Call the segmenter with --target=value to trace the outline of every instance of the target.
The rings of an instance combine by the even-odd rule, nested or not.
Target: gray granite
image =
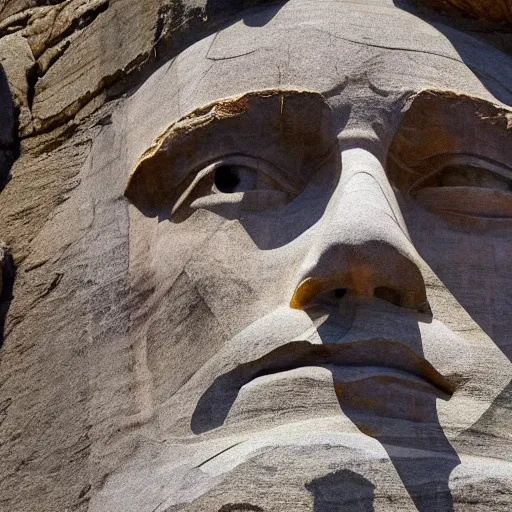
[[[0,508],[13,512],[235,512],[357,511],[506,512],[512,508],[511,387],[512,93],[512,57],[445,18],[432,18],[392,0],[252,2],[72,1],[49,6],[15,1],[0,22],[0,51],[10,89],[0,93],[5,122],[0,128],[0,152],[10,152],[5,168],[11,175],[0,197],[0,267],[2,271],[0,374]]]

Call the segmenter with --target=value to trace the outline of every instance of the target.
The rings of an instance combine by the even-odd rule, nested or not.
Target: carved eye
[[[468,155],[439,155],[440,158],[436,161],[437,157],[434,157],[429,163],[433,170],[414,184],[411,189],[413,193],[422,189],[433,187],[473,187],[490,190],[498,190],[506,192],[512,191],[512,170],[504,165],[481,158]]]
[[[506,191],[512,191],[512,179],[508,179],[500,175],[486,169],[469,165],[457,165],[455,166],[448,166],[443,169],[434,177],[436,182],[434,186],[445,187],[475,187]]]
[[[243,192],[255,188],[257,180],[257,171],[254,170],[247,167],[234,165],[221,165],[214,170],[214,186],[217,191],[223,193],[230,193]]]
[[[239,205],[240,211],[261,211],[280,207],[287,203],[298,194],[297,189],[288,183],[287,174],[278,168],[263,160],[241,155],[234,155],[225,157],[218,161],[206,166],[198,172],[192,181],[179,197],[171,211],[171,217],[186,203],[190,209],[207,209],[221,214],[229,212],[233,215],[235,205]]]
[[[411,191],[412,195],[427,208],[440,214],[449,214],[467,218],[493,220],[512,219],[512,170],[506,166],[479,158],[461,155],[445,163],[437,166],[436,170],[417,182]]]

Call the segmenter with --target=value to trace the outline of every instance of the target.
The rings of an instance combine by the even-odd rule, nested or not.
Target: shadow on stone
[[[0,165],[0,193],[10,179],[10,170],[14,162],[19,155],[19,151],[17,117],[17,113],[4,69],[0,64]]]
[[[270,354],[258,360],[240,365],[228,372],[219,376],[199,399],[191,420],[191,427],[194,434],[201,434],[222,426],[226,419],[235,401],[242,386],[261,375],[301,366],[303,358],[310,354],[311,346],[308,342],[292,342],[277,349]]]
[[[254,7],[265,6],[270,6],[260,11],[255,9],[243,14],[244,23],[248,26],[255,27],[262,27],[272,20],[287,0],[211,0],[207,0],[206,5],[206,11],[210,16],[221,12],[234,13]]]
[[[424,20],[432,25],[450,41],[464,63],[474,74],[493,96],[504,103],[510,105],[512,74],[508,61],[508,57],[504,54],[502,60],[498,57],[495,62],[489,62],[488,54],[480,50],[481,42],[492,44],[491,37],[486,37],[495,33],[499,34],[500,27],[503,31],[503,27],[490,22],[454,16],[444,15],[437,12],[430,11],[425,8],[418,7],[418,2],[411,0],[393,0],[396,6]],[[499,67],[505,80],[499,81],[494,78],[492,72],[487,73],[488,67]]]
[[[344,383],[336,386],[336,393],[341,409],[363,433],[379,441],[387,453],[406,489],[420,512],[442,511],[453,512],[453,501],[449,486],[449,478],[452,471],[461,462],[456,452],[446,437],[440,424],[437,413],[436,402],[439,398],[433,393],[419,393],[404,384],[394,385],[386,380],[376,377],[371,379]],[[411,317],[403,320],[403,328],[407,330],[409,340],[418,356],[423,354],[422,341],[417,319]],[[331,315],[329,319],[317,329],[323,343],[329,344],[335,342],[338,330],[336,315]],[[385,363],[384,355],[380,355],[381,360]],[[352,510],[371,510],[356,508]],[[337,378],[333,371],[335,383]]]
[[[375,486],[369,481],[355,472],[348,470],[340,470],[319,478],[315,479],[306,485],[306,489],[314,496],[314,512],[374,512],[373,502]]]
[[[272,20],[279,12],[286,2],[286,0],[282,0],[278,2],[265,2],[270,4],[268,8],[264,10],[260,11],[256,11],[253,15],[244,17],[244,22],[247,26],[254,27],[260,27],[264,26]]]
[[[12,257],[6,246],[0,240],[0,348],[2,347],[4,340],[4,331],[6,318],[12,299],[13,288],[15,271]]]
[[[336,393],[341,408],[362,433],[378,440],[386,451],[406,489],[420,512],[440,511],[453,512],[453,501],[449,486],[449,477],[454,468],[460,464],[460,459],[445,435],[438,419],[436,402],[441,396],[431,391],[422,391],[404,381],[395,382],[378,374],[364,379],[348,380],[344,377],[344,365],[354,366],[378,365],[393,367],[393,358],[400,357],[401,352],[395,353],[391,350],[393,332],[382,333],[384,337],[367,343],[350,354],[350,343],[339,344],[344,329],[350,329],[353,322],[351,315],[343,319],[336,313],[330,313],[328,320],[316,328],[323,344],[313,345],[305,341],[296,341],[282,346],[260,359],[239,365],[231,371],[218,377],[200,399],[192,416],[191,427],[194,434],[201,434],[222,426],[226,420],[242,386],[259,376],[306,366],[319,366],[328,365],[332,372]],[[401,327],[407,331],[409,340],[418,356],[424,354],[417,317],[411,316],[401,320]],[[325,489],[336,487],[347,474],[332,474],[323,484]],[[320,504],[322,499],[326,504],[314,510],[337,510],[318,493]],[[365,508],[349,508],[346,510],[373,510],[364,504]],[[449,399],[449,394],[443,393],[441,399]],[[352,478],[352,488],[359,489]],[[410,357],[403,353],[404,362]],[[333,496],[335,491],[324,491]],[[364,320],[371,323],[372,317]]]
[[[19,144],[17,132],[17,112],[13,100],[5,72],[0,64],[0,181],[0,194],[10,179],[10,171],[13,163],[19,155]],[[6,317],[11,303],[14,278],[15,271],[12,257],[6,245],[0,240],[0,348],[2,347],[4,339],[4,330]]]

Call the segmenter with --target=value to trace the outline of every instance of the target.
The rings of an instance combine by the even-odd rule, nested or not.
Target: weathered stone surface
[[[167,53],[183,43],[183,35],[191,27],[195,28],[197,35],[187,35],[185,39],[192,40],[200,36],[201,31],[206,32],[218,22],[219,13],[232,13],[244,7],[264,2],[264,0],[247,0],[236,2],[196,0],[171,2],[160,0],[139,3],[128,0],[68,0],[50,5],[41,4],[6,4],[0,22],[0,34],[20,33],[27,40],[37,65],[30,81],[32,123],[20,133],[24,136],[34,133],[46,132],[69,122],[83,109],[86,116],[103,104],[112,85],[119,95],[118,82],[145,67],[150,67],[156,56],[157,47],[163,47]]]
[[[248,8],[259,2],[217,1],[157,2],[68,0],[50,5],[28,1],[3,3],[0,50],[10,87],[0,81],[0,150],[11,178],[0,193],[0,238],[8,244],[16,269],[16,279],[0,293],[0,322],[8,312],[0,354],[0,509],[11,512],[330,511],[508,512],[511,507],[511,272],[511,57],[441,21],[424,21],[422,12],[400,10],[392,0],[269,2],[265,8]],[[28,107],[35,123],[24,124],[17,140],[14,104]]]
[[[38,5],[45,5],[47,0],[2,0],[0,3],[0,22],[4,21],[7,18],[16,16],[16,14],[21,14],[18,18],[22,18],[27,10]]]
[[[496,22],[512,23],[512,3],[508,0],[419,0],[419,3],[429,8],[443,11],[452,14],[462,15],[474,18]]]
[[[74,40],[72,44],[37,83],[35,89],[33,109],[34,122],[37,130],[44,130],[74,116],[83,106],[100,93],[115,79],[117,74],[127,74],[147,57],[154,45],[154,32],[157,20],[158,2],[138,3],[125,0],[115,0],[110,3],[108,10],[100,15],[95,21]],[[126,30],[125,27],[133,27],[134,30]],[[69,10],[74,11],[71,5]]]
[[[30,90],[31,82],[30,76],[34,69],[34,58],[29,45],[26,39],[18,33],[15,33],[4,37],[0,39],[0,64],[6,74],[13,97],[14,105],[19,109],[18,120],[20,134],[24,134],[31,120],[31,115],[30,104],[32,91]]]
[[[97,13],[107,8],[108,4],[108,0],[95,0],[91,1],[75,0],[69,0],[55,6],[51,6],[37,11],[31,17],[26,28],[23,32],[24,37],[26,37],[32,50],[33,55],[37,58],[49,48],[62,40],[65,36],[82,28],[90,23]]]

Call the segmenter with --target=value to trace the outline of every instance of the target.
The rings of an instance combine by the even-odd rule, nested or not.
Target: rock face
[[[499,22],[512,22],[512,3],[508,0],[419,0],[419,3],[431,9],[438,10],[449,13],[466,16],[478,19]]]
[[[388,0],[331,1],[130,0],[0,1],[0,377],[0,509],[11,512],[332,511],[508,511],[512,509],[511,387],[512,121],[512,63],[509,25],[481,25],[477,19],[510,22],[511,6],[503,2],[407,2]],[[419,5],[474,18],[428,16]]]

